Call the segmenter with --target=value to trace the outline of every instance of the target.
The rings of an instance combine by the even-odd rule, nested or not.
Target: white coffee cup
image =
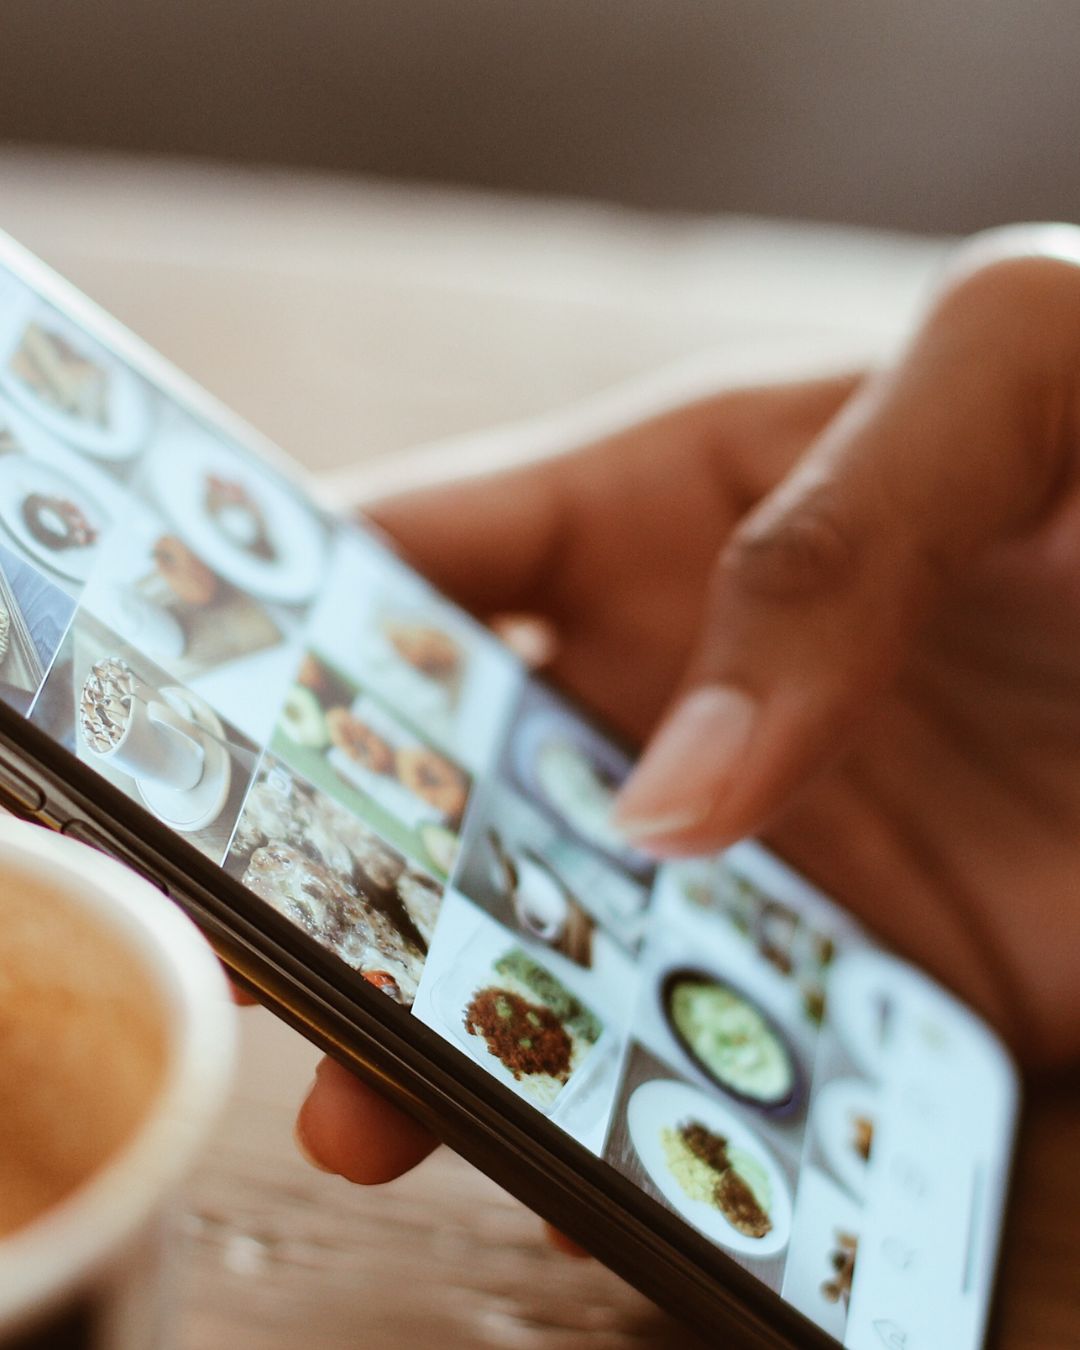
[[[88,1350],[161,1350],[169,1344],[164,1256],[171,1251],[167,1222],[176,1192],[197,1159],[224,1100],[232,1064],[235,1015],[220,965],[198,931],[170,901],[128,869],[79,843],[7,817],[0,817],[0,1105],[3,1111],[5,1185],[0,1190],[0,1344],[3,1350],[44,1350],[61,1345]]]
[[[96,757],[136,779],[149,779],[180,791],[192,788],[201,780],[204,768],[205,752],[193,723],[164,702],[154,688],[130,673],[131,699],[126,724],[118,741],[105,751],[100,751],[84,736],[84,741]]]

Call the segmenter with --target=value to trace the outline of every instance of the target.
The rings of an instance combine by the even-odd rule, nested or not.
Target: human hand
[[[1062,1063],[1080,1052],[1080,493],[1080,234],[1062,227],[1001,233],[967,245],[901,361],[880,375],[726,394],[674,409],[586,446],[379,502],[372,514],[438,584],[485,619],[506,611],[541,615],[558,635],[552,677],[638,740],[661,722],[619,804],[622,828],[657,854],[706,852],[756,830],[891,943],[975,1002],[1034,1064]],[[420,1158],[432,1141],[337,1066],[326,1065],[299,1118],[306,1151],[353,1180],[385,1180]]]

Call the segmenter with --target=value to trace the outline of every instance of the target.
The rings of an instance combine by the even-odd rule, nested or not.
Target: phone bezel
[[[103,845],[167,892],[199,925],[234,975],[281,1018],[409,1111],[457,1151],[658,1303],[711,1337],[726,1332],[751,1350],[835,1350],[839,1343],[729,1256],[494,1079],[407,1011],[354,975],[338,959],[245,889],[236,879],[14,710],[0,703],[0,746],[13,766],[40,788],[46,803],[36,810],[12,798],[8,808],[56,830],[84,821],[101,834]],[[183,407],[270,464],[315,499],[305,476],[280,450],[21,245],[0,233],[0,262]]]

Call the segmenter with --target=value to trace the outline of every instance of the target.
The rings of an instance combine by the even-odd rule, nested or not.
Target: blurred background
[[[652,207],[757,213],[928,231],[965,231],[1013,218],[1080,218],[1076,144],[1080,130],[1080,7],[1071,0],[530,0],[54,0],[4,0],[0,54],[0,137],[9,141],[188,155],[588,197]]]

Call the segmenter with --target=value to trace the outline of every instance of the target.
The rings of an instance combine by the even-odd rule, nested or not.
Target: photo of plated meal
[[[528,681],[513,720],[501,773],[527,798],[583,842],[602,852],[608,859],[645,883],[655,870],[651,859],[631,847],[611,823],[616,791],[630,772],[631,758],[582,719],[577,717],[534,681]]]
[[[794,1215],[782,1290],[784,1297],[842,1344],[847,1326],[849,1305],[855,1278],[860,1238],[866,1222],[866,1213],[831,1178],[812,1163],[806,1163],[800,1174]]]
[[[778,1116],[789,1115],[802,1107],[804,1090],[803,1076],[786,1035],[756,1001],[726,980],[702,969],[683,967],[667,971],[660,984],[659,997],[667,1023],[686,1055],[711,1082],[738,1101]]]
[[[272,744],[276,752],[299,769],[308,778],[371,823],[408,854],[445,876],[453,869],[459,845],[459,830],[472,783],[466,771],[428,743],[425,736],[388,708],[382,700],[350,680],[317,653],[307,651],[286,694]]]
[[[857,1199],[865,1198],[868,1169],[873,1153],[874,1141],[880,1106],[877,1090],[864,1080],[855,1078],[840,1078],[827,1083],[815,1097],[812,1113],[812,1124],[816,1141],[827,1164],[834,1175]]]
[[[414,999],[442,900],[442,884],[410,863],[372,829],[275,758],[266,755],[247,799],[224,865],[242,883],[360,974],[363,979],[407,1007]]]
[[[653,1079],[638,1086],[629,1099],[626,1115],[628,1134],[642,1167],[667,1203],[707,1237],[735,1252],[765,1258],[782,1251],[789,1241],[793,1207],[788,1181],[779,1163],[762,1140],[740,1118],[698,1088],[677,1080]]]
[[[482,626],[454,607],[375,539],[359,532],[340,536],[312,619],[311,642],[334,664],[411,723],[422,728],[429,743],[473,773],[489,769],[501,742],[505,718],[523,675],[517,659]]]
[[[97,343],[79,327],[47,305],[27,295],[17,321],[9,326],[0,340],[0,387],[28,414],[78,452],[103,460],[123,460],[139,453],[149,427],[151,401],[147,386],[118,358]]]
[[[446,1029],[493,1075],[539,1109],[551,1113],[594,1054],[606,1028],[603,1021],[584,1000],[546,966],[521,947],[509,946],[467,968],[445,970],[432,994],[432,1004]]]
[[[152,446],[141,469],[140,486],[152,505],[165,517],[170,531],[204,564],[235,587],[268,602],[297,605],[308,601],[317,590],[325,568],[328,545],[327,527],[312,506],[268,465],[255,461],[193,419],[173,409],[164,413]]]

